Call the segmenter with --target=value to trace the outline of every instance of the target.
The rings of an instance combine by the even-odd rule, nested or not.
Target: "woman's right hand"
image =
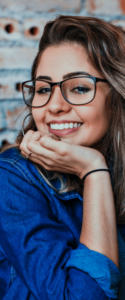
[[[118,267],[118,250],[116,226],[115,211],[114,199],[109,172],[105,171],[95,172],[86,177],[83,193],[83,220],[80,238],[80,242],[85,245],[90,249],[101,253],[110,258]],[[27,156],[31,152],[29,159],[34,162],[38,163],[46,169],[52,171],[57,171],[63,173],[76,174],[81,180],[85,174],[93,170],[102,168],[107,169],[107,165],[103,156],[100,152],[94,149],[86,147],[75,145],[55,139],[53,138],[52,134],[45,134],[40,132],[28,131],[22,141],[20,148],[23,155]]]

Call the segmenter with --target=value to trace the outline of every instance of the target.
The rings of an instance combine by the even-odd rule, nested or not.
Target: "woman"
[[[1,182],[0,197],[1,219],[0,229],[1,257],[1,299],[79,299],[117,299],[124,299],[125,258],[124,260],[125,241],[124,178],[125,167],[124,150],[125,124],[124,85],[124,71],[125,59],[124,32],[119,28],[96,18],[62,16],[46,24],[40,43],[38,53],[33,63],[31,80],[23,83],[23,92],[24,100],[29,107],[31,118],[27,127],[24,120],[22,133],[17,138],[17,147],[3,152],[0,157]]]

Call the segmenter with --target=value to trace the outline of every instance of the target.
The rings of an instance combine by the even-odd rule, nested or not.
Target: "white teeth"
[[[78,127],[82,125],[81,123],[64,123],[60,124],[50,124],[50,128],[56,130],[61,130],[70,128],[74,128]]]
[[[73,123],[70,123],[69,126],[71,128],[73,128]]]
[[[65,129],[68,129],[70,124],[66,123],[65,125]]]
[[[65,126],[63,122],[61,125],[60,123],[60,129],[59,127],[60,130],[65,128]]]

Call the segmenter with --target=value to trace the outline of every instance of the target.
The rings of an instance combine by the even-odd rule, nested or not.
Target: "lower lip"
[[[55,130],[53,129],[49,126],[48,125],[49,131],[49,132],[58,136],[64,136],[72,133],[79,130],[81,126],[81,125],[78,127],[72,128],[61,130]]]

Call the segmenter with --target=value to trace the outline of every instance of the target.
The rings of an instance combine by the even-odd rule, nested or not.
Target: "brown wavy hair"
[[[38,52],[32,66],[31,78],[35,79],[37,68],[42,54],[48,47],[55,46],[65,43],[76,43],[83,46],[85,48],[90,60],[97,70],[102,74],[105,79],[107,79],[110,85],[110,104],[111,118],[108,130],[105,137],[101,141],[103,148],[106,161],[109,168],[112,169],[112,178],[113,190],[115,202],[117,223],[121,224],[125,224],[125,34],[123,30],[109,23],[99,19],[91,17],[63,16],[58,16],[55,20],[48,22],[45,26],[39,45]],[[33,119],[31,119],[28,125],[25,129],[25,133],[30,129],[37,130]],[[69,174],[68,186],[68,190],[72,190],[74,184]],[[20,133],[16,141],[20,144],[23,137],[22,133]]]

